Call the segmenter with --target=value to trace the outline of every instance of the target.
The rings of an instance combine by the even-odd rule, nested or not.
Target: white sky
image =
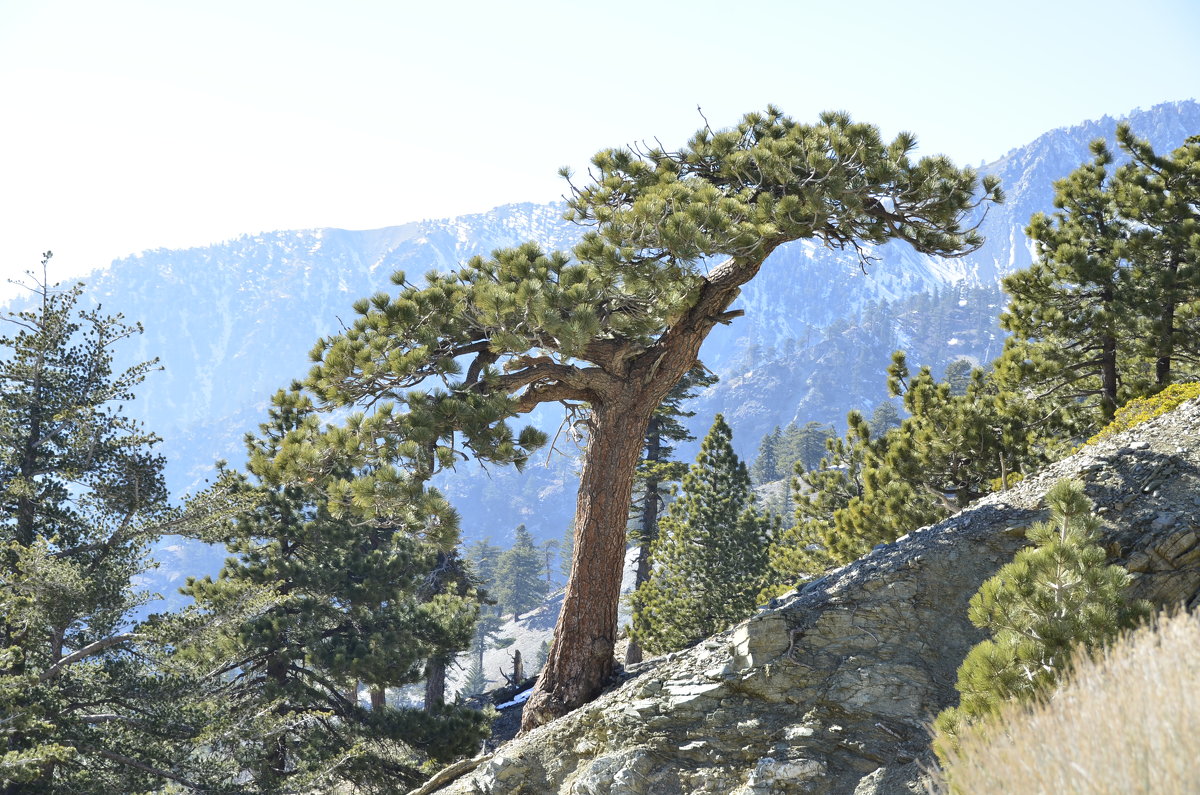
[[[258,231],[324,226],[363,229],[480,211],[507,202],[556,200],[563,191],[558,166],[582,167],[595,150],[653,136],[674,147],[701,125],[697,104],[714,126],[729,126],[744,112],[774,103],[802,121],[825,109],[844,109],[892,134],[905,128],[918,134],[922,153],[944,152],[967,164],[991,159],[1051,128],[1200,94],[1200,3],[1195,0],[946,2],[821,0],[521,2],[328,2],[245,0],[0,0],[0,282],[37,265],[42,250],[55,250],[52,278],[69,279],[139,250],[207,244]]]

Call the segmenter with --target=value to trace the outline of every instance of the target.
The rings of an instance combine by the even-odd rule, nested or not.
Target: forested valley
[[[484,651],[506,646],[497,629],[561,595],[554,637],[507,677],[513,685],[540,672],[522,712],[525,733],[589,703],[627,666],[693,646],[751,616],[760,606],[1025,479],[1084,446],[1200,396],[1200,134],[1171,149],[1155,148],[1128,124],[1114,125],[1115,145],[1095,141],[1090,159],[1050,185],[1051,203],[1026,221],[1028,259],[994,286],[960,286],[861,303],[852,316],[765,344],[751,339],[721,376],[704,364],[701,345],[714,328],[735,327],[749,311],[734,304],[777,248],[799,240],[846,253],[869,279],[884,244],[952,260],[981,250],[984,214],[1005,201],[998,179],[939,157],[917,158],[912,135],[883,140],[876,128],[835,112],[804,124],[771,107],[718,132],[706,127],[680,148],[636,147],[598,152],[587,180],[568,178],[567,218],[583,230],[567,251],[525,241],[415,276],[396,270],[391,289],[357,299],[340,330],[313,338],[310,369],[279,385],[246,432],[238,461],[220,463],[181,501],[168,494],[159,436],[131,413],[143,384],[160,376],[153,350],[132,366],[114,364],[142,338],[140,323],[87,301],[87,287],[50,284],[44,268],[30,272],[28,304],[8,314],[0,340],[1,718],[6,745],[0,764],[3,792],[398,792],[416,788],[445,765],[475,754],[492,731]],[[1065,479],[1046,495],[1048,518],[1028,531],[1028,547],[972,601],[971,620],[989,635],[960,670],[961,703],[938,716],[934,747],[944,760],[1006,701],[1038,699],[1058,685],[1074,648],[1104,646],[1151,611],[1124,593],[1130,578],[1096,542],[1097,514],[1079,484]],[[521,470],[572,449],[580,480],[575,518],[539,538],[523,524],[466,540],[448,473]],[[148,588],[157,545],[171,536],[224,548],[220,571],[193,571],[165,610]],[[809,382],[788,423],[757,413],[737,440],[732,422],[753,397],[803,389],[780,363],[809,358],[841,368],[834,381]],[[834,417],[838,394],[871,392],[862,409]],[[627,559],[631,574],[627,627],[617,621]],[[562,409],[560,421],[539,424],[547,406]],[[890,365],[878,363],[879,345],[892,349]]]

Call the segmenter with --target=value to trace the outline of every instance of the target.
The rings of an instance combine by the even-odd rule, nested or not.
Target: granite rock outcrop
[[[1005,492],[993,494],[943,522],[920,529],[768,605],[752,618],[687,650],[655,658],[625,672],[624,681],[592,703],[457,769],[423,792],[532,795],[638,795],[819,793],[888,794],[920,791],[923,766],[931,762],[927,724],[938,711],[956,701],[955,670],[981,634],[966,618],[968,600],[1024,543],[1025,529],[1046,515],[1042,499],[1049,486],[1062,477],[1081,478],[1104,523],[1104,540],[1112,558],[1134,573],[1133,595],[1163,606],[1200,602],[1200,401],[1190,401],[1169,414],[1075,453]]]

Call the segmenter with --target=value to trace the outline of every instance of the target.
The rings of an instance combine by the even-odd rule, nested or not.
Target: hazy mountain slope
[[[303,230],[250,235],[212,246],[177,251],[155,250],[118,261],[92,278],[88,297],[145,325],[147,333],[121,354],[126,362],[160,356],[164,369],[147,380],[131,410],[164,437],[170,485],[177,494],[193,487],[211,472],[214,459],[241,460],[241,435],[257,427],[271,393],[307,372],[307,354],[317,337],[351,321],[353,300],[390,287],[388,276],[399,267],[416,278],[428,270],[448,268],[471,256],[532,239],[549,248],[568,248],[581,231],[561,221],[560,206],[527,204],[501,207],[487,213],[367,231]],[[780,249],[738,299],[747,316],[715,331],[701,353],[706,363],[726,379],[705,397],[695,423],[702,431],[718,409],[731,415],[740,450],[750,454],[763,431],[792,419],[839,419],[848,408],[872,404],[882,396],[882,368],[892,345],[927,344],[935,356],[982,356],[995,345],[984,329],[951,330],[958,340],[974,334],[979,344],[954,346],[904,299],[936,289],[996,285],[998,277],[1029,262],[1021,231],[1033,211],[1048,208],[1052,181],[1088,158],[1087,144],[1096,135],[1112,135],[1114,120],[1104,119],[1049,132],[980,170],[1001,176],[1009,202],[990,211],[982,226],[989,243],[979,252],[958,260],[940,260],[915,254],[903,245],[887,245],[874,252],[881,258],[864,275],[855,257],[804,241]],[[539,538],[557,537],[571,515],[574,489],[571,460],[554,457],[549,467],[531,466],[525,475],[493,469],[485,476],[472,464],[442,483],[463,513],[466,534],[501,542],[523,520]],[[1200,130],[1200,104],[1191,101],[1161,105],[1129,115],[1135,129],[1164,150],[1178,145],[1187,133]],[[557,413],[549,406],[533,418],[552,433],[559,426]]]

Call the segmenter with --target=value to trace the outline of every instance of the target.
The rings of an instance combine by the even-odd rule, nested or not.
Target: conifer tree
[[[893,428],[900,427],[902,420],[900,414],[892,400],[883,400],[875,408],[868,423],[871,433],[876,438],[880,438]]]
[[[1119,390],[1130,351],[1122,345],[1123,331],[1135,323],[1130,299],[1128,262],[1122,259],[1122,241],[1128,236],[1127,223],[1120,217],[1114,195],[1110,189],[1112,156],[1102,139],[1092,143],[1094,159],[1055,183],[1054,215],[1034,214],[1026,231],[1037,252],[1037,259],[1029,268],[1006,277],[1003,286],[1011,298],[1000,325],[1013,334],[1006,342],[1006,355],[996,364],[1006,382],[1034,387],[1040,399],[1053,395],[1055,405],[1066,407],[1079,400],[1096,407],[1096,422],[1110,420],[1119,402]]]
[[[632,595],[633,613],[631,637],[654,654],[678,649],[720,630],[752,614],[765,576],[768,544],[776,523],[755,508],[747,469],[732,450],[731,431],[719,413],[702,444],[697,460],[684,477],[679,497],[671,504],[660,525],[660,536],[652,548],[653,574]]]
[[[1113,156],[1102,139],[1092,143],[1094,159],[1055,184],[1055,214],[1034,216],[1027,230],[1039,256],[1034,265],[1004,280],[1011,300],[1000,324],[1013,333],[996,368],[1005,382],[1054,399],[1053,409],[1068,414],[1082,406],[1077,433],[1084,436],[1111,420],[1120,403],[1163,389],[1175,379],[1173,364],[1184,361],[1193,376],[1200,363],[1200,195],[1195,173],[1200,157],[1200,137],[1193,137],[1169,156],[1159,155],[1124,124],[1117,126],[1117,142],[1129,162],[1112,171]]]
[[[539,553],[542,557],[546,588],[546,593],[549,594],[553,588],[554,580],[553,576],[554,568],[553,563],[555,558],[559,555],[559,551],[561,544],[560,540],[551,538],[544,541],[538,546]]]
[[[777,539],[771,552],[773,582],[766,593],[774,594],[831,566],[842,565],[918,527],[940,520],[991,491],[1007,488],[1011,477],[1043,463],[1056,445],[1047,435],[1063,432],[1019,395],[1005,391],[983,370],[974,370],[963,394],[955,395],[951,382],[935,380],[927,366],[911,377],[903,352],[897,351],[887,374],[891,395],[902,396],[909,417],[880,437],[874,437],[858,411],[849,414],[847,439],[830,442],[829,454],[816,471],[800,472],[796,488],[796,525]]]
[[[787,473],[793,472],[797,466],[806,471],[816,468],[826,453],[828,440],[837,435],[831,426],[816,422],[807,422],[802,427],[791,422],[784,433],[780,463],[782,472]]]
[[[758,453],[750,470],[752,481],[757,485],[777,481],[782,477],[779,459],[783,440],[783,433],[780,426],[776,426],[772,432],[764,436],[760,443]]]
[[[395,484],[387,513],[378,512],[372,522],[338,512],[327,496],[331,484],[353,484],[353,473],[342,463],[330,463],[330,481],[290,479],[278,456],[286,437],[318,431],[310,400],[294,389],[277,393],[259,436],[247,436],[247,474],[227,473],[241,491],[258,496],[259,506],[230,525],[223,534],[231,554],[217,578],[190,579],[185,590],[197,603],[181,620],[181,655],[214,674],[211,725],[205,741],[211,753],[226,763],[229,777],[249,777],[242,791],[267,793],[332,787],[341,781],[369,791],[393,791],[397,785],[420,782],[419,766],[425,758],[444,761],[473,750],[487,728],[478,712],[450,707],[427,713],[391,707],[378,697],[370,710],[346,694],[347,686],[362,681],[376,693],[422,680],[429,659],[444,657],[469,645],[478,603],[470,588],[443,587],[441,573],[458,542],[457,517],[437,492],[416,488]]]
[[[805,578],[816,575],[841,560],[830,550],[835,514],[863,495],[862,471],[868,454],[871,430],[858,411],[848,413],[848,429],[844,438],[831,438],[826,441],[827,451],[816,468],[806,469],[797,463],[791,487],[795,506],[795,524],[772,540],[769,550],[769,577],[760,599],[769,598],[784,592]]]
[[[491,544],[489,539],[481,539],[472,543],[466,550],[465,558],[477,583],[484,589],[492,589],[495,578],[495,572],[503,551],[501,547]]]
[[[634,525],[629,538],[638,547],[634,584],[634,589],[649,579],[651,549],[658,536],[659,516],[669,488],[683,476],[687,469],[686,464],[673,459],[676,443],[694,441],[693,437],[680,420],[694,416],[694,412],[683,410],[682,404],[694,397],[697,391],[716,383],[717,377],[708,372],[703,366],[698,365],[689,371],[669,393],[652,417],[647,427],[644,458],[639,465],[635,482]],[[636,639],[631,639],[626,649],[625,664],[631,664],[642,661],[642,651]]]
[[[992,637],[973,647],[958,671],[959,706],[942,711],[934,724],[938,734],[934,748],[949,748],[962,725],[988,719],[1004,701],[1026,700],[1045,692],[1063,675],[1075,647],[1097,648],[1113,641],[1119,632],[1150,612],[1148,602],[1128,602],[1124,595],[1131,576],[1119,566],[1106,564],[1107,554],[1097,541],[1099,522],[1079,481],[1061,480],[1045,495],[1051,518],[1030,528],[1027,539],[1034,545],[1022,550],[970,599],[969,617],[974,625],[990,632]]]
[[[6,334],[0,335],[0,717],[0,793],[141,792],[176,783],[192,786],[188,765],[196,729],[182,697],[190,684],[157,666],[166,652],[152,622],[134,623],[131,612],[151,600],[130,582],[153,565],[146,552],[163,532],[191,533],[207,518],[199,502],[189,513],[169,509],[156,436],[125,415],[124,408],[156,361],[115,372],[111,363],[114,348],[142,331],[121,317],[79,308],[83,285],[60,290],[44,276],[48,252],[31,288],[33,308],[6,316]]]
[[[535,674],[541,670],[549,656],[550,649],[550,645],[549,641],[543,641],[540,647],[536,658],[534,664],[533,670]]]
[[[474,661],[471,665],[457,695],[460,699],[482,694],[487,689],[487,680],[482,668],[482,664],[478,661]]]
[[[774,107],[748,115],[732,130],[703,128],[679,151],[611,149],[593,157],[590,183],[571,187],[567,217],[592,228],[570,253],[546,253],[533,243],[479,257],[448,273],[430,273],[421,287],[396,274],[397,296],[377,295],[356,305],[360,317],[343,333],[318,343],[307,385],[324,407],[366,406],[370,413],[352,425],[363,437],[399,440],[382,451],[391,465],[430,469],[451,465],[465,453],[484,460],[521,465],[545,437],[530,429],[515,435],[505,421],[550,401],[587,409],[587,436],[575,526],[576,555],[590,565],[573,567],[550,658],[523,713],[523,728],[531,729],[595,697],[613,669],[612,656],[601,651],[614,643],[628,506],[647,425],[666,394],[696,362],[699,347],[712,328],[741,314],[728,307],[773,250],[789,240],[810,239],[858,254],[865,266],[873,246],[900,239],[924,254],[959,256],[977,249],[982,238],[963,222],[979,205],[1001,198],[996,181],[986,177],[980,195],[977,174],[939,157],[911,160],[916,138],[906,133],[885,144],[874,126],[854,123],[843,113],[826,113],[813,125],[798,124]],[[318,457],[297,454],[294,461],[316,467]]]
[[[1129,241],[1124,253],[1133,264],[1132,299],[1140,314],[1145,317],[1148,341],[1143,354],[1154,361],[1154,391],[1194,376],[1200,366],[1200,175],[1200,135],[1193,136],[1168,156],[1157,154],[1146,140],[1136,137],[1127,123],[1117,125],[1117,143],[1131,161],[1118,168],[1115,188],[1117,205],[1129,224]],[[1180,361],[1190,368],[1180,378],[1172,369]]]
[[[565,580],[569,580],[574,562],[574,525],[568,524],[564,529],[562,536],[560,537],[559,550],[560,555],[559,566],[560,573]]]
[[[493,589],[501,614],[511,612],[515,620],[521,614],[542,604],[548,591],[545,580],[541,577],[542,569],[541,556],[529,531],[522,523],[515,529],[513,545],[501,555],[496,568],[495,582]]]

